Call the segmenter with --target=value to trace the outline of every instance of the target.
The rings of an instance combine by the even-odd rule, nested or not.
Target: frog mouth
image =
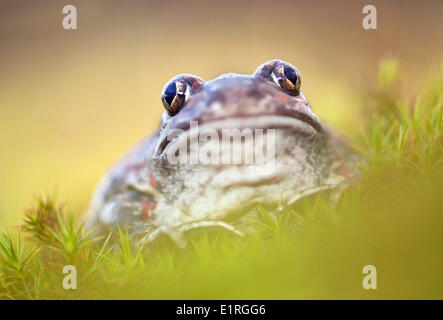
[[[249,129],[253,130],[258,129],[268,130],[271,129],[285,129],[292,134],[305,138],[315,135],[324,135],[324,131],[320,123],[316,118],[301,112],[285,112],[280,110],[279,113],[230,117],[220,117],[216,119],[201,121],[181,121],[175,124],[174,128],[168,131],[176,134],[160,136],[155,152],[155,156],[160,156],[172,145],[179,143],[185,143],[190,136],[197,133],[192,132],[192,122],[198,125],[198,130],[197,134],[207,129],[214,130],[221,135],[224,129],[236,129],[240,130]]]
[[[231,115],[227,116],[220,116],[215,118],[209,117],[206,120],[203,116],[201,120],[195,120],[202,124],[210,123],[215,124],[222,121],[225,121],[229,128],[234,127],[228,123],[233,122],[240,121],[238,128],[244,128],[248,127],[240,123],[244,120],[248,121],[251,119],[259,121],[263,129],[270,129],[274,125],[278,126],[280,122],[287,122],[286,119],[295,119],[305,123],[320,133],[324,131],[319,121],[311,112],[283,108],[275,110],[271,113],[243,114],[238,114],[234,116]],[[188,130],[190,127],[191,120],[187,119],[183,121],[178,120],[174,125],[175,128],[183,130]],[[305,110],[310,110],[307,106]],[[257,125],[253,125],[254,129]],[[267,123],[269,119],[269,123]]]

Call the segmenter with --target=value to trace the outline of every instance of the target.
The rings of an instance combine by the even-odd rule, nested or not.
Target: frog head
[[[299,71],[291,64],[278,60],[273,60],[263,64],[251,75],[228,73],[207,82],[197,76],[182,74],[171,79],[162,90],[162,101],[165,108],[152,157],[150,170],[167,201],[178,212],[187,211],[190,220],[211,219],[222,219],[254,202],[278,202],[283,198],[289,200],[308,190],[313,190],[325,184],[329,175],[329,169],[333,161],[328,135],[301,91],[301,77]],[[263,145],[259,146],[267,156],[257,161],[256,147],[260,141]],[[233,136],[240,133],[240,138],[226,139],[223,133]],[[234,159],[238,152],[242,154],[240,163]],[[252,154],[252,162],[246,163],[248,152]],[[266,137],[259,141],[256,134],[260,132]]]

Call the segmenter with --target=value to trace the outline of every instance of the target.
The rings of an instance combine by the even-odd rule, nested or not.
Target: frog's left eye
[[[287,63],[283,62],[278,62],[274,67],[273,71],[271,72],[271,76],[275,83],[292,95],[300,95],[300,90],[301,80],[300,75],[297,69],[293,66]]]
[[[182,74],[171,79],[165,86],[162,91],[162,101],[165,108],[169,116],[173,116],[179,112],[187,100],[190,95],[200,88],[204,81],[200,78],[192,75],[186,74]]]

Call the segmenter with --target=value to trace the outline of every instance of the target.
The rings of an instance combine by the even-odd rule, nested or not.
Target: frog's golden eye
[[[272,79],[273,78],[274,82],[287,91],[292,95],[300,95],[300,88],[301,82],[300,75],[297,69],[293,66],[283,62],[281,62],[276,64],[271,74]]]
[[[173,116],[179,112],[187,100],[189,96],[200,88],[204,84],[204,80],[198,77],[191,75],[187,74],[183,74],[175,77],[166,84],[162,91],[162,101],[165,108],[167,112],[170,116]]]
[[[272,81],[290,94],[295,96],[300,94],[301,79],[300,74],[296,68],[292,65],[286,62],[278,60],[272,60],[265,63],[258,68],[254,74],[256,77],[260,77],[268,81]]]
[[[181,108],[186,100],[187,84],[184,80],[180,81],[173,81],[166,85],[163,90],[162,95],[162,101],[167,113],[171,116],[175,115]]]

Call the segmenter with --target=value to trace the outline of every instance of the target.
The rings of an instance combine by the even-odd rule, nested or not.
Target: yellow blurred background
[[[407,82],[406,91],[417,92],[432,66],[442,63],[443,53],[442,1],[189,1],[96,1],[86,0],[40,1],[0,0],[0,228],[20,222],[22,209],[38,194],[56,194],[59,200],[66,201],[68,209],[80,213],[85,210],[94,187],[107,168],[126,150],[144,135],[157,127],[162,110],[160,95],[163,85],[174,75],[185,72],[196,74],[208,80],[224,72],[252,73],[258,65],[270,59],[279,58],[294,64],[302,74],[302,89],[318,115],[349,133],[355,132],[359,127],[357,95],[360,89],[375,79],[380,60],[389,57],[399,58],[403,75]],[[362,7],[367,4],[376,4],[378,16],[378,30],[362,29]],[[76,5],[78,17],[78,30],[62,29],[63,5]]]

